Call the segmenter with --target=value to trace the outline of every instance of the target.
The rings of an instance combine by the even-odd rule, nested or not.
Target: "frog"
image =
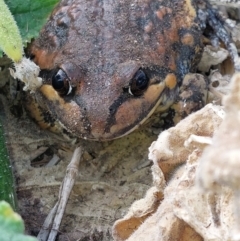
[[[34,95],[29,96],[26,106],[31,115],[42,128],[89,140],[107,141],[119,138],[132,132],[144,123],[156,110],[161,111],[167,110],[176,102],[184,79],[189,73],[194,73],[201,58],[204,46],[203,41],[203,36],[224,42],[234,62],[237,51],[230,35],[225,27],[225,21],[216,9],[206,0],[118,0],[61,0],[54,9],[48,21],[41,31],[39,37],[35,40],[30,49],[31,58],[41,69],[39,76],[43,79],[43,84]]]

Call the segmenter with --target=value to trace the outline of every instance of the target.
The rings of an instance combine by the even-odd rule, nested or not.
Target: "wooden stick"
[[[43,241],[55,241],[58,232],[62,219],[66,206],[67,202],[73,187],[78,174],[78,171],[80,160],[82,153],[82,149],[81,147],[77,147],[74,151],[72,159],[67,168],[66,174],[61,186],[59,193],[59,199],[52,210],[49,214],[45,222],[44,221],[44,225],[40,231],[38,236],[38,240]],[[49,222],[46,223],[47,219],[49,220],[53,220],[52,226]],[[50,232],[50,228],[51,226],[51,230]]]

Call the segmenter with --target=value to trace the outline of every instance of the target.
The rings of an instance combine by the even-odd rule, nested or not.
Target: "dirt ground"
[[[7,144],[16,180],[19,211],[25,222],[27,233],[36,236],[49,212],[57,201],[60,185],[65,175],[66,169],[75,147],[81,145],[84,149],[84,153],[80,163],[79,174],[66,208],[59,232],[58,241],[80,240],[85,241],[89,240],[106,241],[112,241],[112,224],[118,219],[124,216],[133,202],[143,197],[152,184],[151,163],[148,159],[148,148],[157,137],[160,130],[152,125],[151,121],[133,133],[120,139],[109,142],[98,142],[79,140],[75,144],[42,130],[27,116],[18,99],[18,93],[12,88],[9,93],[3,91],[0,96],[5,108],[4,122]],[[0,82],[0,88],[5,85],[7,81],[12,81],[5,71],[1,71]],[[60,158],[58,163],[52,166],[47,165],[55,154]],[[238,15],[239,9],[230,11]],[[12,101],[10,105],[7,97],[11,96]],[[0,65],[5,66],[5,63]]]
[[[7,107],[5,119],[6,119],[5,128],[7,135],[7,143],[16,179],[17,189],[17,193],[19,204],[19,211],[25,222],[27,232],[32,235],[36,235],[39,231],[44,220],[51,209],[57,201],[60,185],[65,175],[66,169],[72,155],[75,146],[79,145],[84,148],[84,153],[80,163],[79,175],[68,203],[66,211],[59,231],[60,235],[59,240],[75,240],[74,237],[80,240],[91,240],[91,234],[94,240],[111,240],[111,228],[115,220],[123,216],[126,212],[133,201],[142,197],[150,186],[152,181],[150,168],[151,164],[148,160],[148,148],[153,140],[157,138],[152,129],[146,127],[118,140],[103,143],[97,142],[80,140],[77,144],[72,144],[48,132],[42,130],[30,119],[25,114],[18,118],[12,115]],[[54,154],[60,157],[60,161],[56,165],[48,167],[47,164]],[[1,95],[1,98],[5,105],[8,106],[5,96]]]

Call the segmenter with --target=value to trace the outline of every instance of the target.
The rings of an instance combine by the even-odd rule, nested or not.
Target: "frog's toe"
[[[204,77],[203,75],[197,74],[187,74],[184,79],[182,85],[180,89],[179,95],[175,102],[171,107],[170,110],[172,114],[173,120],[173,124],[176,124],[181,120],[190,114],[200,109],[205,106],[207,102],[207,98],[209,82],[208,78]]]
[[[212,7],[210,3],[207,1],[205,1],[201,0],[197,1],[197,15],[200,22],[200,25],[203,30],[204,35],[210,39],[212,41],[213,45],[218,45],[221,40],[225,45],[228,50],[234,64],[235,69],[236,71],[240,71],[240,62],[237,49],[232,39],[231,34],[227,31],[226,26],[226,21],[223,16],[219,13],[219,10]]]

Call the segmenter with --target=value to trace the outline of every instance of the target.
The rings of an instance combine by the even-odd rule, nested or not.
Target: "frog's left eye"
[[[145,72],[140,68],[135,74],[132,79],[131,79],[129,88],[128,90],[131,95],[138,96],[142,95],[144,92],[148,87],[149,83],[149,79]]]
[[[61,95],[67,95],[71,93],[72,89],[69,78],[68,77],[66,73],[61,69],[59,69],[52,77],[52,85],[55,90]]]

